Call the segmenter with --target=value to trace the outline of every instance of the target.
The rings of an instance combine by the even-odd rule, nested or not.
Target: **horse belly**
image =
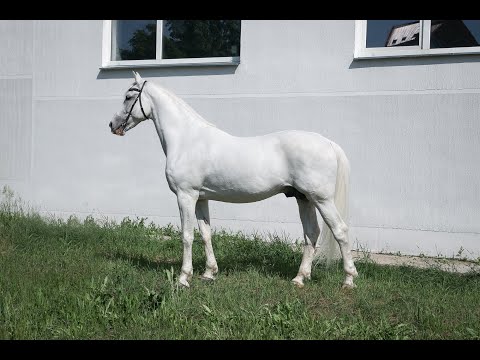
[[[266,161],[250,161],[249,164],[244,164],[240,161],[231,164],[232,166],[222,167],[223,171],[217,171],[210,174],[204,181],[204,185],[199,193],[202,198],[225,202],[245,203],[263,200],[281,192],[283,188],[287,185],[287,179],[285,179],[285,171],[282,171],[282,164],[278,161],[264,162]]]
[[[277,194],[281,192],[284,187],[282,186],[277,186],[268,190],[258,191],[251,191],[239,189],[231,190],[233,189],[215,189],[203,188],[200,192],[199,199],[215,200],[215,201],[235,203],[246,203],[259,201],[264,200]]]

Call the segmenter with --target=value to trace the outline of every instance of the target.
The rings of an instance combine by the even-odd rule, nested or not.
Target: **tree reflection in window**
[[[163,58],[167,59],[182,58],[223,57],[231,57],[240,55],[240,20],[163,20]]]
[[[116,20],[116,50],[114,48],[115,60],[131,60],[154,59],[156,58],[156,20]]]
[[[240,55],[240,36],[241,20],[163,20],[162,53],[162,59],[214,57],[232,57]],[[115,39],[113,46],[113,60],[139,60],[156,58],[157,25],[155,20],[116,20]]]

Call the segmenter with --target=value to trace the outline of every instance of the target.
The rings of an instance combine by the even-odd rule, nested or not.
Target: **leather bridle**
[[[144,120],[148,119],[148,117],[145,113],[142,105],[141,96],[143,89],[143,88],[147,81],[144,81],[144,82],[141,88],[139,89],[135,88],[131,88],[127,90],[130,91],[135,91],[139,92],[138,96],[137,97],[133,103],[131,107],[127,117],[124,121],[120,126],[119,128],[125,129],[125,128],[130,117],[134,107],[137,101],[139,101],[140,106],[142,113],[143,114],[145,118]]]

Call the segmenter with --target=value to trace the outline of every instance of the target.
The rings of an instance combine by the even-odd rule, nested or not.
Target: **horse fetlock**
[[[189,287],[189,280],[190,282],[193,276],[193,270],[191,267],[187,267],[183,268],[182,266],[181,273],[179,279],[180,284],[184,286]]]
[[[353,276],[351,275],[347,275],[345,280],[342,286],[342,288],[347,289],[351,289],[356,288],[356,286],[353,282]]]
[[[211,281],[215,280],[215,276],[212,272],[207,270],[207,271],[203,272],[205,273],[200,276],[200,277],[202,280]]]
[[[293,279],[291,280],[293,284],[299,288],[303,288],[304,286],[303,277],[302,275],[298,275]]]
[[[311,271],[310,269],[308,270],[301,269],[298,274],[297,277],[300,277],[304,279],[305,280],[310,280],[311,278]]]
[[[186,270],[182,269],[181,272],[180,278],[184,278],[189,281],[192,279],[193,275],[193,270]]]
[[[345,273],[353,277],[357,277],[358,275],[358,273],[355,266],[353,265],[348,265],[350,266],[345,266],[344,269]]]
[[[344,282],[342,286],[342,289],[353,289],[357,287],[357,285],[352,282],[353,283],[350,283]]]
[[[189,283],[187,279],[187,276],[183,276],[185,275],[183,273],[179,278],[178,283],[182,286],[188,288],[190,287]]]
[[[351,274],[354,276],[352,277],[358,277],[358,272],[355,267],[356,266],[353,266],[353,270]]]
[[[207,263],[206,268],[204,274],[204,276],[209,277],[207,276],[214,277],[218,272],[218,267],[216,263],[216,262],[214,263]]]

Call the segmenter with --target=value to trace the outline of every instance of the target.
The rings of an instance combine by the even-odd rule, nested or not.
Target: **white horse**
[[[171,190],[176,194],[181,220],[183,248],[183,259],[179,283],[187,288],[193,274],[192,257],[192,244],[194,237],[194,222],[196,217],[204,243],[206,255],[206,269],[201,278],[214,280],[218,269],[212,246],[208,202],[210,200],[237,203],[253,202],[263,200],[279,193],[296,197],[305,239],[303,256],[297,276],[292,280],[298,287],[303,287],[305,279],[309,279],[316,245],[321,235],[315,208],[319,211],[330,231],[324,225],[321,239],[335,238],[338,243],[343,260],[343,265],[346,276],[343,287],[354,288],[353,278],[358,275],[351,255],[351,245],[348,239],[348,228],[343,219],[347,211],[349,163],[344,151],[335,143],[316,133],[301,131],[285,131],[254,137],[237,137],[224,132],[205,120],[179,97],[154,83],[143,80],[137,72],[133,72],[135,79],[131,87],[127,90],[121,111],[116,114],[109,125],[113,134],[121,136],[144,120],[153,119],[166,159],[166,179]]]

